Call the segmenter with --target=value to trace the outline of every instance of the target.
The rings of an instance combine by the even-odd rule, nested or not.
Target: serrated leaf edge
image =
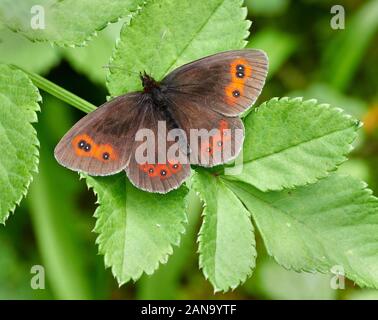
[[[196,170],[192,177],[192,187],[200,199],[203,205],[202,207],[203,209],[201,214],[202,222],[200,229],[198,233],[196,243],[198,244],[197,253],[199,256],[199,267],[202,271],[205,278],[208,281],[212,284],[214,290],[214,294],[220,292],[226,293],[229,289],[234,290],[245,282],[253,273],[256,266],[257,250],[256,251],[255,229],[251,220],[251,236],[254,240],[253,252],[252,253],[254,261],[253,265],[250,266],[249,272],[246,273],[244,277],[240,278],[237,283],[230,285],[226,288],[222,288],[218,287],[216,283],[211,280],[208,273],[206,268],[203,263],[203,259],[201,253],[201,247],[203,228],[205,221],[207,213],[207,204],[205,198],[202,194],[201,189],[198,185],[199,183],[195,176],[201,174]],[[242,201],[236,196],[232,190],[228,188],[231,193],[239,200],[241,204],[245,207]],[[251,213],[245,208],[246,213],[247,213],[249,218],[251,219]],[[222,180],[218,182],[223,183]]]
[[[251,185],[259,190],[264,192],[275,191],[281,191],[285,189],[295,189],[296,187],[300,187],[310,185],[315,183],[318,181],[327,177],[338,169],[341,164],[348,160],[347,155],[354,150],[353,142],[354,142],[358,135],[357,130],[361,128],[363,124],[358,120],[354,120],[354,134],[350,141],[347,142],[349,147],[345,154],[341,155],[342,159],[340,161],[336,162],[334,167],[326,170],[323,174],[317,175],[305,183],[289,184],[284,184],[278,188],[261,188],[255,185],[251,184]],[[273,103],[284,102],[293,102],[310,103],[325,110],[326,109],[331,109],[339,113],[342,117],[351,121],[354,119],[351,115],[345,113],[344,109],[333,107],[329,104],[323,103],[318,104],[318,99],[310,99],[306,100],[302,97],[296,97],[292,98],[286,97],[279,98],[275,97],[264,102],[259,106],[253,109],[253,112],[258,112],[268,107]],[[325,135],[318,137],[312,139],[307,141],[303,141],[299,144],[277,151],[276,153],[284,151],[292,148],[297,146],[301,144],[320,139],[328,135],[350,129],[352,127],[348,127],[341,130],[337,130],[330,132]],[[271,156],[272,154],[266,156],[246,162],[246,163],[255,161],[259,159]],[[227,180],[232,180],[235,179],[231,177]],[[222,176],[226,179],[227,179],[227,176]],[[248,182],[242,181],[248,184]],[[250,112],[247,116],[251,114]]]
[[[278,264],[287,270],[294,271],[300,273],[304,272],[313,274],[318,273],[326,274],[330,274],[330,270],[331,264],[324,268],[317,267],[313,268],[297,268],[296,266],[286,263],[282,261],[277,257],[273,255],[273,254],[265,244],[265,237],[261,231],[259,225],[254,218],[252,212],[247,209],[251,214],[253,222],[256,224],[256,228],[260,234],[264,242],[265,247],[269,256],[273,258]],[[361,287],[368,287],[378,289],[378,278],[376,284],[370,284],[362,279],[358,279],[352,274],[346,270],[346,277]],[[359,190],[366,192],[367,200],[372,201],[378,201],[378,197],[374,196],[373,191],[368,188],[368,184],[366,182],[359,180],[360,187],[359,185]],[[339,174],[340,177],[350,177],[349,175]],[[243,200],[238,197],[236,193],[235,194],[244,205]],[[323,247],[323,245],[320,241],[321,246]],[[226,183],[230,183],[227,180]],[[304,185],[300,187],[305,187]],[[298,221],[299,223],[303,222]],[[248,185],[247,183],[244,184]],[[378,209],[378,202],[377,206]]]
[[[144,7],[150,0],[143,0],[145,1],[136,8],[136,9],[125,14],[119,16],[114,19],[110,20],[106,22],[102,25],[96,28],[88,34],[88,35],[83,41],[79,42],[65,43],[67,42],[56,40],[44,39],[38,38],[34,38],[30,36],[22,30],[18,28],[13,28],[7,25],[4,25],[11,31],[21,35],[30,41],[34,43],[48,43],[53,46],[55,45],[62,48],[70,48],[83,47],[87,46],[90,41],[98,35],[98,32],[106,28],[110,24],[116,23],[123,19],[128,17],[132,18],[140,13]]]
[[[28,171],[27,181],[22,186],[23,190],[20,195],[18,199],[13,202],[7,212],[0,221],[0,225],[1,224],[5,226],[8,219],[14,213],[16,209],[27,194],[30,186],[34,178],[34,174],[38,174],[39,162],[39,150],[40,144],[38,139],[36,130],[32,124],[38,122],[37,113],[41,111],[39,103],[42,103],[42,98],[37,87],[33,83],[27,75],[23,72],[15,69],[8,65],[5,65],[14,72],[22,74],[26,78],[30,85],[30,88],[33,88],[36,95],[36,100],[29,105],[34,107],[30,111],[34,111],[36,119],[28,123],[32,128],[33,135],[35,136],[35,140],[32,144],[34,150],[33,157],[33,168],[30,168]],[[11,103],[15,104],[14,102]]]

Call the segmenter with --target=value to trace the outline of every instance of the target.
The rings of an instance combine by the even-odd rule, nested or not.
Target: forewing
[[[225,52],[206,57],[178,68],[168,75],[162,82],[169,92],[174,92],[176,96],[185,99],[189,99],[205,108],[215,111],[227,116],[236,116],[252,106],[260,94],[264,85],[267,74],[268,66],[268,58],[262,50],[248,49]]]
[[[132,146],[132,142],[136,129],[135,124],[143,118],[144,112],[142,95],[139,93],[130,93],[116,98],[104,104],[94,111],[85,116],[72,127],[61,140],[55,148],[55,157],[60,164],[74,171],[80,171],[95,176],[101,176],[114,174],[121,171],[125,168],[130,157]]]

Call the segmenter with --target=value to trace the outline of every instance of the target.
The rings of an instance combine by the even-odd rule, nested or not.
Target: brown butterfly
[[[166,193],[179,187],[190,174],[190,164],[210,167],[228,162],[236,157],[240,152],[244,137],[244,126],[238,115],[252,106],[262,90],[267,75],[268,61],[266,54],[262,51],[253,49],[246,49],[220,53],[203,58],[180,67],[169,74],[159,83],[146,74],[141,75],[143,91],[122,95],[106,103],[77,122],[60,141],[55,150],[55,156],[58,162],[67,168],[96,176],[112,175],[124,170],[132,183],[138,188],[151,192]],[[149,129],[154,133],[153,142],[158,146],[163,141],[166,147],[155,147],[153,160],[142,162],[136,157],[139,148],[147,139],[137,140],[136,136],[141,129]],[[179,144],[180,156],[170,159],[167,150],[181,139],[172,140],[166,135],[159,135],[159,122],[164,122],[167,130],[178,129],[184,137]],[[208,140],[191,139],[191,131],[196,129],[210,131],[216,129]],[[236,135],[237,130],[243,134]]]

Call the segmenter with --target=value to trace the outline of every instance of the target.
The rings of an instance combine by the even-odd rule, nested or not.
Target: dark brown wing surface
[[[127,175],[132,183],[139,188],[150,192],[165,193],[178,188],[190,174],[190,165],[185,154],[180,151],[180,141],[176,141],[173,137],[168,136],[168,133],[173,134],[174,132],[169,130],[174,129],[172,125],[152,104],[148,104],[148,109],[145,116],[139,126],[139,130],[131,152],[132,156],[126,170]],[[180,136],[180,130],[176,136]],[[149,150],[150,154],[145,150]]]
[[[187,99],[200,105],[204,108],[212,110],[227,116],[236,116],[249,108],[254,103],[261,92],[264,85],[267,74],[268,66],[268,59],[266,55],[263,51],[252,49],[246,49],[244,50],[237,50],[220,53],[195,61],[178,68],[168,75],[162,82],[170,91],[183,99]],[[185,107],[180,104],[180,110],[185,113]]]
[[[84,117],[71,128],[61,140],[55,149],[55,157],[60,164],[72,170],[84,172],[96,176],[110,175],[119,172],[125,168],[130,157],[131,153],[133,137],[137,128],[134,124],[141,120],[145,116],[141,93],[132,93],[118,97],[113,100],[106,103],[94,111]]]
[[[188,138],[190,163],[206,167],[210,167],[226,163],[234,159],[239,153],[242,147],[244,136],[244,127],[242,121],[237,117],[228,117],[212,110],[206,108],[198,101],[178,95],[168,93],[167,96],[170,102],[170,111],[171,113]]]

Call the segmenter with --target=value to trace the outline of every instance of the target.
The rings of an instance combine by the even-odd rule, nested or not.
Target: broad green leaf
[[[315,184],[299,187],[294,190],[277,191],[264,193],[244,183],[238,182],[227,182],[228,186],[234,191],[251,213],[269,254],[273,256],[277,262],[286,268],[301,271],[329,273],[333,266],[345,270],[345,275],[361,286],[378,287],[378,199],[373,196],[371,190],[366,189],[366,184],[354,178],[334,174],[321,180]]]
[[[242,171],[239,175],[230,177],[246,182],[263,191],[290,188],[314,182],[326,176],[340,164],[346,160],[346,155],[351,151],[351,144],[356,137],[356,130],[360,127],[360,122],[342,113],[340,109],[333,108],[325,104],[317,104],[316,100],[303,101],[300,97],[293,99],[285,98],[279,99],[275,98],[254,109],[245,119],[245,139],[243,151],[243,164]]]
[[[36,2],[35,0],[2,0],[0,3],[0,20],[11,29],[20,33],[33,41],[49,41],[61,46],[83,45],[89,39],[96,34],[96,31],[103,29],[108,23],[117,21],[121,17],[125,17],[136,11],[144,2],[144,0],[40,0]]]
[[[132,19],[130,26],[124,26],[121,32],[121,37],[114,52],[110,65],[114,66],[108,78],[108,88],[111,96],[117,96],[127,92],[141,89],[141,84],[138,73],[145,71],[151,75],[157,80],[161,80],[168,72],[181,65],[204,56],[226,50],[243,48],[246,44],[244,40],[248,35],[248,29],[251,23],[245,20],[247,9],[241,8],[242,0],[183,0],[179,1],[173,0],[152,0],[144,7],[143,11]]]
[[[21,67],[31,72],[42,74],[47,73],[53,66],[57,64],[60,58],[60,55],[57,49],[47,43],[34,43],[20,35],[0,26],[0,63],[13,64]]]
[[[205,276],[212,284],[216,291],[226,291],[230,289],[234,289],[250,275],[255,265],[256,252],[255,247],[254,231],[249,213],[233,192],[226,187],[223,182],[204,170],[200,170],[194,175],[193,186],[198,192],[205,205],[203,216],[203,223],[199,233],[199,264],[202,269]]]
[[[87,184],[97,193],[99,206],[95,213],[97,220],[94,231],[99,234],[97,241],[100,253],[104,255],[106,267],[110,267],[120,286],[130,280],[138,280],[142,273],[151,274],[158,268],[159,263],[166,263],[169,255],[173,252],[172,245],[179,245],[181,235],[185,230],[183,225],[186,221],[185,206],[186,186],[164,195],[144,192],[136,188],[126,179],[125,174],[121,174],[101,178],[87,177]]]
[[[298,46],[297,38],[290,34],[274,29],[266,29],[261,31],[255,35],[252,35],[248,43],[247,47],[250,48],[260,49],[264,50],[267,54],[269,58],[269,67],[268,78],[271,78],[279,69],[292,54]]]
[[[13,69],[6,65],[0,65],[0,175],[0,223],[4,223],[11,213],[20,202],[27,191],[28,187],[32,180],[32,175],[37,171],[38,161],[38,141],[35,130],[31,124],[37,121],[36,113],[39,109],[38,101],[42,100],[37,89],[23,72]]]
[[[329,46],[325,52],[321,70],[325,81],[331,84],[332,86],[341,91],[347,88],[363,58],[364,53],[377,31],[378,25],[378,0],[365,1],[367,2],[350,18],[347,11],[346,15],[345,30],[338,30],[334,32],[335,36],[330,42]]]
[[[86,47],[64,48],[62,52],[74,69],[90,78],[93,81],[102,85],[105,83],[108,66],[109,57],[111,56],[114,44],[119,36],[120,31],[125,19],[123,19],[116,23],[109,25],[105,29],[100,31],[97,36],[92,39]]]

